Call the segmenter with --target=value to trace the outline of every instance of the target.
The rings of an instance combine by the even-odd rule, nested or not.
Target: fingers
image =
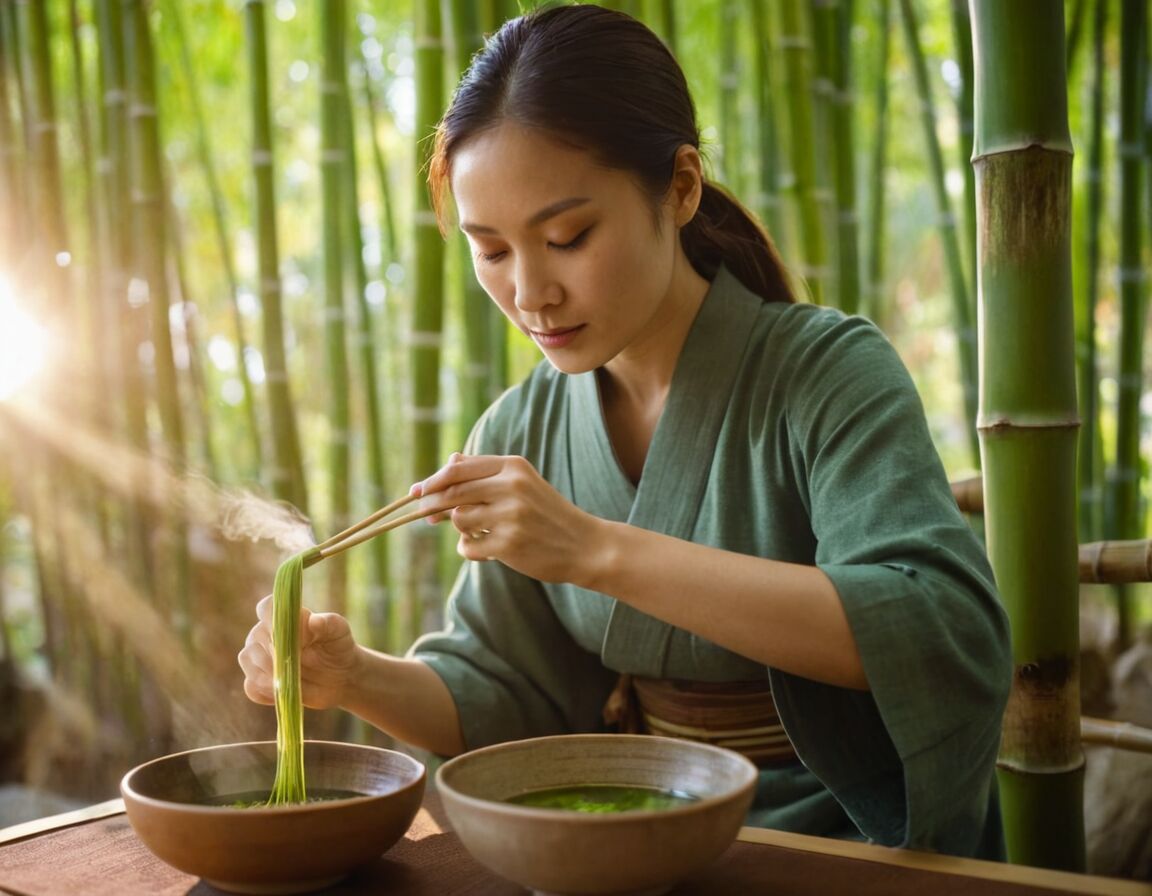
[[[467,455],[457,452],[451,455],[447,463],[441,469],[413,487],[420,495],[427,497],[447,491],[451,487],[476,480],[488,478],[499,474],[503,467],[504,458],[499,456],[481,455]]]
[[[245,676],[243,690],[251,701],[262,704],[274,704],[273,665],[272,656],[266,640],[266,630],[260,625],[256,625],[249,633],[244,646],[237,656],[238,662]]]

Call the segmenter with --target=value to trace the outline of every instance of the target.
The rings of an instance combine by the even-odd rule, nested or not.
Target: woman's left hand
[[[575,506],[552,487],[526,459],[516,456],[470,456],[454,453],[445,466],[412,489],[422,495],[422,508],[442,507],[444,511],[426,518],[433,523],[449,519],[460,534],[457,552],[469,560],[496,559],[530,577],[549,582],[574,582],[589,556],[602,521]]]

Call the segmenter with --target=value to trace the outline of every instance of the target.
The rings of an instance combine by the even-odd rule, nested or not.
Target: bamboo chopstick
[[[397,510],[417,500],[419,496],[410,494],[394,501],[353,525],[320,543],[310,550],[304,561],[304,566],[308,567],[395,528],[439,512],[443,512],[443,508],[413,511],[377,525],[372,525]]]
[[[444,512],[442,508],[436,508],[411,512],[364,531],[360,531],[345,540],[335,544],[320,547],[319,554],[319,559],[325,559],[379,535],[403,525],[439,512]]]
[[[322,553],[338,544],[348,537],[362,530],[399,509],[418,499],[418,495],[408,494],[390,503],[362,520],[320,543],[316,546]]]

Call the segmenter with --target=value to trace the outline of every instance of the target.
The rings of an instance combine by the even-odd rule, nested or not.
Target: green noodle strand
[[[275,779],[268,801],[269,806],[306,802],[304,763],[303,709],[300,669],[300,624],[303,569],[317,549],[311,548],[285,560],[277,570],[273,591],[273,618],[272,633],[274,672],[275,704],[277,724],[277,759]]]

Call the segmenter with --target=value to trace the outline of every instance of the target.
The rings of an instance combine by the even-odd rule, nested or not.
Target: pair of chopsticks
[[[374,525],[398,510],[419,499],[420,495],[410,494],[390,503],[352,526],[316,545],[309,557],[305,561],[305,566],[310,565],[339,553],[390,530],[441,511],[443,508],[413,511],[382,523],[378,525]]]

